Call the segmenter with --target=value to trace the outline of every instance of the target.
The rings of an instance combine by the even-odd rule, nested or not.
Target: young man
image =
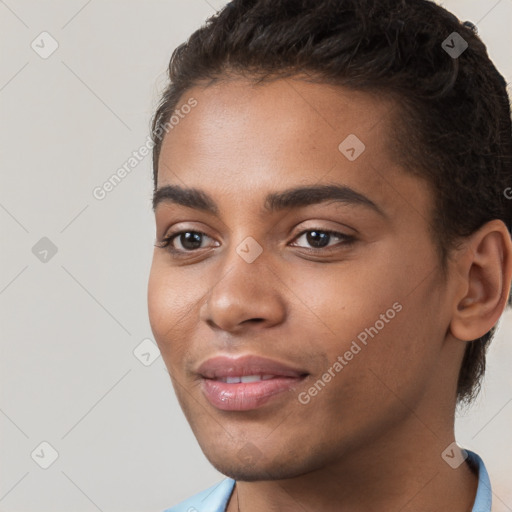
[[[422,0],[234,0],[172,54],[169,83],[153,122],[156,244],[148,289],[149,320],[183,411],[207,459],[228,478],[168,511],[313,511],[490,512],[491,488],[485,465],[476,453],[458,448],[453,436],[456,403],[470,403],[477,393],[485,365],[485,352],[508,298],[512,276],[511,203],[505,192],[512,182],[512,145],[509,103],[503,79],[492,64],[474,30],[434,3]]]

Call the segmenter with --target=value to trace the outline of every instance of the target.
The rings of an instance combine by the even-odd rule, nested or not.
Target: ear
[[[464,341],[474,340],[486,334],[498,321],[507,304],[512,276],[512,241],[506,225],[500,220],[492,220],[487,223],[469,237],[456,257],[457,275],[460,291],[456,297],[450,328],[451,333],[457,338]]]

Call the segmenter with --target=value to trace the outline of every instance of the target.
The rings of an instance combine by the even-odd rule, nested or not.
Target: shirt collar
[[[491,512],[492,500],[492,492],[489,475],[482,459],[475,453],[469,450],[465,450],[468,456],[468,461],[475,469],[478,474],[478,486],[474,504],[471,512]]]

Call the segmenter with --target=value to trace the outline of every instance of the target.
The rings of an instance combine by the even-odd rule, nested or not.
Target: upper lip
[[[272,375],[298,378],[308,374],[305,370],[299,369],[275,360],[253,355],[247,355],[235,358],[228,356],[219,355],[211,358],[202,363],[197,370],[197,373],[203,377],[213,379],[229,377],[239,377],[251,375]]]

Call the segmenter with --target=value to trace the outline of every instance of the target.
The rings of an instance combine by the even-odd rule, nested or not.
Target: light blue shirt
[[[235,480],[230,478],[225,479],[203,491],[195,495],[173,507],[162,512],[225,512],[226,507],[235,485]],[[490,480],[488,473],[482,459],[475,453],[469,450],[465,450],[468,455],[468,460],[472,461],[477,469],[479,478],[477,491],[473,507],[471,512],[491,512],[492,496]]]

